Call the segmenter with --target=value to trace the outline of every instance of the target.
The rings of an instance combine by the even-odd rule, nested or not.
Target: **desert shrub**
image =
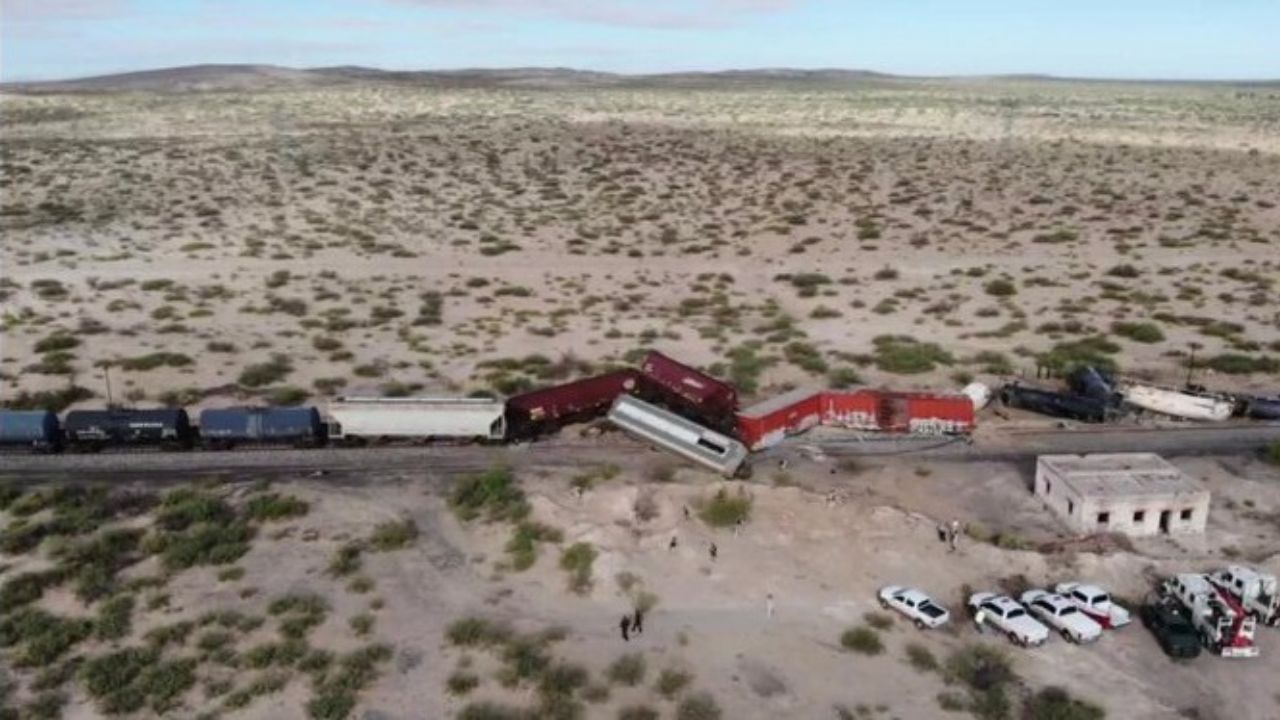
[[[65,575],[57,570],[52,571],[28,572],[13,576],[0,587],[0,613],[6,613],[40,599],[47,588],[57,585],[65,579]]]
[[[185,354],[161,351],[135,357],[117,360],[115,364],[126,371],[146,371],[162,367],[187,367],[195,362]]]
[[[23,390],[13,397],[8,398],[2,405],[7,409],[20,410],[49,410],[55,412],[61,412],[74,403],[89,399],[95,396],[93,392],[85,388],[73,384],[59,389],[33,392]]]
[[[560,560],[560,568],[569,573],[569,589],[578,594],[586,594],[591,588],[593,583],[592,576],[592,568],[597,552],[590,543],[578,542],[570,546],[563,551]]]
[[[364,546],[361,541],[350,541],[339,547],[331,560],[327,570],[329,574],[338,577],[342,577],[353,574],[360,569],[362,563],[361,558]]]
[[[543,671],[539,680],[538,691],[544,698],[556,696],[569,699],[578,690],[586,686],[589,680],[589,673],[583,666],[572,663],[560,661],[549,666]]]
[[[860,384],[863,382],[862,378],[855,368],[845,366],[832,369],[828,375],[828,381],[832,388],[837,389],[846,389]]]
[[[877,630],[887,630],[893,626],[893,617],[885,613],[874,611],[869,611],[864,614],[864,620],[867,625]]]
[[[819,350],[808,342],[794,341],[783,347],[783,355],[789,362],[811,373],[819,374],[827,372],[828,367]]]
[[[349,621],[350,626],[357,636],[366,636],[371,633],[375,622],[374,617],[368,613],[362,613],[352,617]]]
[[[74,336],[69,334],[64,331],[58,331],[36,342],[33,349],[37,353],[44,353],[69,350],[74,348],[80,345],[80,340]]]
[[[461,647],[485,647],[503,644],[512,637],[513,631],[508,626],[482,618],[474,617],[467,617],[455,621],[449,625],[446,631],[446,638],[451,644]]]
[[[521,708],[486,701],[482,702],[469,704],[462,709],[457,716],[457,720],[534,720],[535,714]]]
[[[896,269],[890,266],[886,266],[874,272],[873,277],[875,280],[884,281],[897,280],[900,276],[900,272]]]
[[[646,672],[647,666],[644,656],[638,653],[627,653],[618,657],[606,668],[605,675],[613,683],[631,687],[637,686],[642,682]]]
[[[994,279],[984,285],[984,291],[988,294],[997,297],[1008,297],[1016,294],[1017,289],[1012,281],[1005,279]]]
[[[446,688],[451,695],[460,696],[466,695],[479,686],[480,679],[476,674],[460,670],[455,670],[446,681]]]
[[[1110,276],[1130,279],[1140,277],[1142,273],[1138,268],[1130,264],[1120,264],[1107,269],[1106,274]]]
[[[128,594],[122,594],[109,599],[100,605],[95,626],[95,633],[98,638],[104,640],[118,640],[128,635],[132,626],[132,614],[135,603],[134,595]]]
[[[909,644],[905,647],[909,664],[917,670],[925,672],[938,670],[939,666],[937,659],[929,649],[923,645],[914,642]]]
[[[723,486],[709,499],[700,499],[698,511],[699,518],[710,527],[722,527],[733,526],[749,520],[753,504],[753,498],[740,487],[732,496]]]
[[[487,471],[465,476],[454,486],[449,499],[450,507],[461,520],[467,521],[475,519],[484,514],[488,521],[518,521],[527,517],[530,509],[524,494],[516,482],[510,468],[496,467]]]
[[[146,546],[151,552],[159,554],[163,565],[169,570],[179,570],[201,565],[217,565],[233,563],[248,552],[254,532],[252,528],[238,521],[223,525],[201,522],[179,532],[160,532],[148,538]]]
[[[356,703],[358,693],[373,682],[378,677],[378,666],[390,659],[393,653],[388,645],[369,645],[348,654],[338,660],[336,665],[316,686],[312,697],[306,706],[309,717],[315,720],[341,720],[349,716]]]
[[[59,720],[62,716],[62,711],[68,700],[67,696],[58,692],[42,692],[25,705],[20,716],[25,720]]]
[[[671,698],[683,691],[691,682],[693,678],[690,673],[678,670],[667,668],[660,673],[654,688],[664,697]]]
[[[1046,353],[1039,355],[1037,359],[1040,364],[1059,374],[1067,374],[1082,366],[1092,366],[1102,370],[1115,371],[1118,366],[1112,356],[1122,349],[1118,344],[1102,336],[1091,336],[1079,340],[1057,343]]]
[[[1042,689],[1036,693],[1024,704],[1022,713],[1025,720],[1104,720],[1106,713],[1102,708],[1088,702],[1073,698],[1065,689],[1053,685]]]
[[[1280,360],[1266,356],[1254,356],[1238,353],[1223,353],[1197,361],[1195,365],[1210,368],[1217,372],[1235,375],[1259,373],[1280,373]]]
[[[873,340],[877,367],[884,371],[899,374],[916,374],[932,371],[938,364],[949,365],[954,363],[954,357],[935,343],[921,342],[908,336],[896,335],[880,335]]]
[[[712,696],[706,692],[698,692],[685,697],[677,706],[675,716],[676,720],[720,720],[722,712]]]
[[[93,622],[86,619],[71,619],[59,617],[36,608],[23,608],[0,617],[0,648],[17,648],[10,656],[15,667],[43,667],[52,663],[77,644],[90,636],[93,630]]]
[[[310,392],[302,388],[294,386],[280,386],[268,389],[265,396],[268,403],[275,406],[292,406],[299,405],[310,396]]]
[[[283,495],[276,492],[254,496],[244,507],[244,513],[248,519],[258,521],[270,521],[305,516],[309,511],[309,503],[293,496]]]
[[[238,379],[239,384],[248,387],[264,387],[281,381],[287,377],[293,370],[291,362],[287,356],[280,354],[275,354],[270,362],[249,365],[243,369]]]
[[[414,542],[418,536],[419,532],[415,522],[410,518],[406,518],[396,521],[385,521],[376,526],[369,539],[369,547],[375,551],[391,551],[401,549],[408,546]]]
[[[234,521],[235,513],[231,506],[220,498],[188,488],[172,491],[166,495],[156,513],[156,523],[160,528],[173,531],[184,530],[199,522],[219,524]]]
[[[183,644],[195,627],[190,621],[182,621],[157,627],[147,632],[144,637],[147,642],[158,649],[162,649],[172,644],[177,645]]]
[[[131,647],[89,659],[81,669],[81,677],[88,692],[96,700],[99,707],[105,714],[125,714],[135,712],[147,706],[161,714],[172,708],[178,698],[195,683],[196,660],[192,658],[162,661],[157,649]]]
[[[513,570],[522,571],[527,569],[535,563],[537,558],[537,542],[560,542],[562,538],[562,532],[556,528],[533,521],[525,520],[518,523],[514,530],[512,536],[505,547],[505,551],[511,556]]]
[[[1011,704],[1007,696],[1006,687],[1016,679],[1008,657],[1001,650],[987,645],[969,644],[952,652],[945,665],[945,675],[952,681],[964,685],[970,693],[969,710],[974,716],[986,720],[1000,720],[1010,716]]]
[[[620,709],[617,716],[617,720],[657,720],[660,716],[658,712],[649,706],[641,705],[630,705]]]
[[[1134,341],[1144,343],[1153,343],[1162,342],[1165,337],[1159,326],[1149,322],[1113,322],[1110,329],[1116,334]]]
[[[1280,440],[1276,440],[1269,444],[1264,451],[1264,457],[1270,464],[1280,466]]]
[[[243,663],[252,668],[261,669],[273,666],[287,667],[295,664],[302,660],[308,653],[307,643],[299,639],[289,639],[279,642],[269,642],[256,645],[245,652],[242,657]]]
[[[883,652],[884,648],[883,643],[878,632],[871,627],[862,626],[848,629],[840,636],[840,645],[846,649],[866,655],[877,655]]]

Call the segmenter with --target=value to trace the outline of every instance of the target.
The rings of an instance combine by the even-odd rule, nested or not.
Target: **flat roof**
[[[739,412],[742,416],[754,418],[761,417],[796,404],[822,392],[821,388],[811,387],[800,387],[756,404]]]
[[[1040,455],[1037,462],[1051,471],[1066,485],[1079,496],[1098,497],[1132,497],[1182,495],[1208,493],[1206,489],[1163,458],[1153,453],[1118,453],[1114,454],[1068,455]]]

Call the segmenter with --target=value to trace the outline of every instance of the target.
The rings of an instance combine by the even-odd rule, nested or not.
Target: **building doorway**
[[[1170,531],[1170,523],[1172,512],[1169,510],[1165,510],[1160,513],[1159,527],[1161,533],[1168,534]]]

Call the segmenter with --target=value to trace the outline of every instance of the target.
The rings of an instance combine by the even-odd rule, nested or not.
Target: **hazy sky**
[[[0,77],[7,80],[66,77],[196,63],[268,63],[294,66],[359,65],[405,69],[528,66],[560,66],[630,72],[761,67],[841,67],[909,74],[1045,73],[1076,76],[1186,78],[1280,78],[1280,0],[162,0],[0,0]]]

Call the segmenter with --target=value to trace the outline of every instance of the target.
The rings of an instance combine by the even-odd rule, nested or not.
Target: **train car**
[[[482,398],[426,398],[340,397],[326,408],[330,419],[327,430],[330,442],[356,445],[377,442],[444,440],[467,440],[500,441],[506,438],[506,405],[501,401]]]
[[[0,449],[25,449],[37,452],[57,452],[61,450],[63,441],[61,425],[56,414],[46,410],[0,410]]]
[[[1122,399],[1110,377],[1092,366],[1085,366],[1076,369],[1068,378],[1068,386],[1075,395],[1093,399],[1104,403],[1112,407],[1117,407]]]
[[[737,412],[738,438],[752,451],[763,449],[779,442],[787,436],[797,434],[822,423],[822,391],[812,388],[800,388]]]
[[[829,391],[822,393],[820,400],[821,421],[823,425],[856,430],[875,431],[880,430],[880,393],[865,389],[849,391]]]
[[[736,428],[735,414],[738,407],[738,395],[735,387],[675,360],[657,351],[650,351],[641,364],[641,372],[647,382],[646,390],[651,399],[669,407],[682,415],[695,418],[704,424],[726,433],[734,432]]]
[[[587,421],[604,416],[619,395],[636,393],[639,389],[639,372],[627,369],[578,380],[555,386],[535,390],[508,398],[506,406],[508,437],[515,440],[531,439],[555,431],[568,424]]]
[[[1010,383],[1003,388],[1000,394],[1002,402],[1005,406],[1029,410],[1038,413],[1055,417],[1093,423],[1103,423],[1111,418],[1112,411],[1106,402],[1090,398],[1042,390]]]
[[[1127,384],[1120,387],[1119,391],[1127,404],[1152,412],[1189,420],[1217,422],[1229,419],[1235,410],[1235,402],[1228,398],[1212,395],[1139,384]]]
[[[212,450],[225,450],[240,445],[286,445],[296,447],[318,447],[324,445],[327,437],[327,425],[322,421],[319,411],[314,407],[234,407],[203,410],[199,418],[199,435],[204,448]]]
[[[191,449],[196,434],[186,411],[180,408],[144,409],[75,410],[67,413],[63,422],[64,439],[69,448],[79,451],[97,451],[114,447],[155,447],[167,449]]]
[[[1251,396],[1243,399],[1243,414],[1248,418],[1260,420],[1280,420],[1280,397],[1271,397]]]
[[[978,382],[971,382],[964,387],[961,391],[962,394],[969,398],[974,408],[975,412],[983,409],[989,404],[992,397],[992,390],[990,386],[984,383]]]
[[[746,470],[747,448],[738,441],[692,422],[674,413],[629,395],[620,395],[614,402],[607,417],[615,426],[642,440],[730,478]]]
[[[902,432],[919,435],[942,435],[967,434],[974,429],[974,407],[972,399],[966,395],[944,395],[925,393],[884,392],[881,402],[880,429],[889,432]]]

